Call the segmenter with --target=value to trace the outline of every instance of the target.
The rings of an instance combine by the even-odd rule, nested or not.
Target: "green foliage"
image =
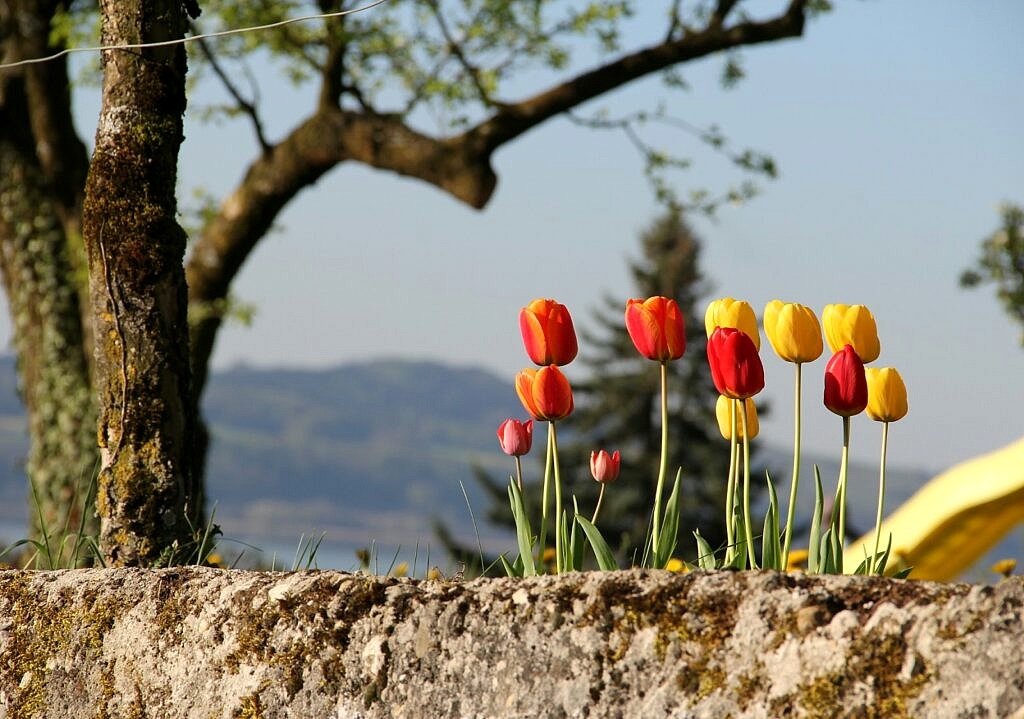
[[[219,59],[241,63],[253,52],[267,53],[293,84],[300,85],[332,71],[329,65],[341,55],[340,80],[344,101],[374,106],[379,111],[404,115],[423,105],[444,130],[462,127],[476,110],[494,104],[512,76],[535,69],[561,70],[569,65],[574,51],[589,46],[602,54],[619,50],[622,20],[633,14],[633,2],[618,0],[567,2],[556,0],[394,0],[371,10],[340,17],[300,22],[256,33],[248,33],[217,39],[216,54]],[[318,9],[303,0],[205,0],[202,31],[259,26],[318,13]],[[359,3],[335,1],[318,3],[327,12],[356,8]],[[208,60],[194,51],[194,62],[202,64]]]
[[[996,294],[1007,313],[1024,328],[1024,206],[1005,202],[1000,209],[1001,223],[999,229],[981,242],[981,255],[976,266],[963,272],[960,279],[961,285],[965,287],[973,287],[990,282],[996,284]],[[1019,341],[1024,345],[1024,330]]]

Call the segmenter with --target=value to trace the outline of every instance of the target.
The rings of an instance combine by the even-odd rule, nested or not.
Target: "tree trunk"
[[[95,410],[87,363],[83,351],[78,295],[67,279],[71,275],[65,235],[53,204],[48,200],[39,171],[7,141],[0,141],[0,262],[13,326],[23,400],[26,407],[31,444],[26,469],[31,486],[30,537],[44,545],[37,555],[37,567],[79,566],[92,556],[82,542],[82,535],[95,535],[97,524],[90,495],[96,465]]]
[[[0,79],[0,263],[14,334],[22,399],[25,404],[31,441],[26,470],[30,483],[29,537],[43,547],[36,557],[39,567],[66,566],[85,563],[91,558],[82,536],[95,536],[98,526],[90,494],[98,458],[95,437],[96,414],[87,355],[84,349],[80,295],[76,280],[84,277],[75,271],[69,234],[77,234],[82,180],[77,193],[72,189],[79,174],[83,177],[87,159],[75,135],[63,135],[71,121],[65,67],[53,64],[6,72]],[[54,10],[53,4],[16,2],[0,4],[0,41],[5,62],[38,55],[47,47],[47,29]]]
[[[176,170],[185,101],[186,57],[181,44],[164,47],[106,51],[103,55],[103,98],[86,190],[83,221],[95,331],[95,369],[99,406],[99,441],[102,458],[97,500],[100,521],[100,548],[108,566],[145,566],[189,561],[194,533],[187,518],[194,505],[191,464],[194,418],[191,409],[186,290],[183,262],[186,238],[176,219]],[[101,0],[103,45],[157,42],[183,37],[185,22],[181,0]]]

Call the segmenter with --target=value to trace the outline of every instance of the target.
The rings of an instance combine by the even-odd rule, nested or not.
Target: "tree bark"
[[[80,294],[69,234],[77,234],[87,157],[70,124],[70,105],[65,68],[35,66],[0,76],[0,263],[14,334],[22,399],[26,408],[30,441],[26,470],[30,484],[29,537],[44,546],[37,556],[37,566],[65,566],[87,562],[91,556],[81,537],[94,536],[98,528],[90,492],[98,460],[95,436],[96,412],[85,345]],[[0,38],[6,61],[36,56],[47,46],[47,33],[54,3],[27,4],[17,0],[0,5]]]
[[[104,72],[103,97],[94,152],[87,180],[83,220],[95,331],[96,386],[99,397],[99,441],[102,458],[97,500],[100,523],[100,549],[109,566],[143,566],[187,561],[194,532],[188,520],[194,493],[190,459],[194,427],[186,313],[187,293],[183,265],[186,236],[176,220],[175,182],[185,100],[186,57],[181,44],[163,47],[104,51],[102,59]],[[115,45],[165,41],[182,37],[186,24],[180,0],[101,0],[102,44]]]

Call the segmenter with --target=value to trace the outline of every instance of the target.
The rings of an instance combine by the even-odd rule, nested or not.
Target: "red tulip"
[[[531,450],[532,442],[533,419],[522,422],[516,419],[511,418],[504,420],[497,430],[497,434],[502,451],[511,456],[521,456],[526,454]]]
[[[539,421],[553,421],[565,418],[572,412],[574,407],[571,387],[567,379],[557,367],[552,364],[539,370],[530,368],[522,370],[516,377],[516,391],[523,405],[533,418]]]
[[[685,353],[685,332],[683,316],[676,301],[667,297],[656,296],[645,300],[635,299],[628,300],[625,311],[625,323],[630,337],[639,353],[649,359],[659,361],[676,360]]]
[[[746,399],[760,392],[765,385],[763,366],[753,340],[745,333],[734,328],[717,327],[707,342],[707,354],[713,381],[719,393],[733,399]]]
[[[830,411],[841,416],[848,417],[858,414],[866,408],[868,401],[868,391],[864,365],[852,345],[846,344],[843,348],[834,354],[826,366],[824,388],[824,404]]]
[[[565,306],[551,299],[535,299],[520,311],[520,327],[527,354],[534,363],[541,366],[569,364],[576,356],[578,351],[577,340],[570,313]]]
[[[590,466],[592,474],[595,480],[603,484],[613,482],[618,476],[620,468],[620,452],[616,450],[613,454],[609,455],[604,449],[599,451],[592,451],[590,459]]]

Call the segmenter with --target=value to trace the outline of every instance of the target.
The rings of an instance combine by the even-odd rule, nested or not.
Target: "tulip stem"
[[[591,520],[591,524],[597,525],[596,524],[600,509],[601,508],[606,486],[604,483],[601,483],[598,500]]]
[[[788,567],[789,556],[791,547],[792,534],[799,483],[801,435],[801,404],[802,364],[798,361],[795,365],[795,387],[794,404],[795,408],[793,464],[788,508],[781,566]]]
[[[523,490],[522,475],[521,460],[519,455],[514,457],[516,469],[517,484],[521,495]]]
[[[542,564],[546,547],[546,540],[548,516],[548,503],[550,479],[552,460],[552,432],[553,424],[549,423],[549,427],[547,435],[547,441],[544,476],[542,492],[541,524],[539,538],[539,552]]]
[[[726,505],[726,526],[727,538],[724,564],[729,565],[735,555],[735,495],[737,471],[738,451],[739,447],[736,405],[737,400],[730,400],[731,427],[730,442],[730,461],[727,482]]]
[[[754,547],[750,508],[750,492],[749,443],[746,413],[745,400],[740,400],[744,405],[738,409],[740,415],[743,447],[743,467],[744,475],[743,502],[744,522],[746,537],[747,552],[751,570],[757,568]],[[762,539],[767,542],[767,537]]]
[[[556,558],[556,573],[561,574],[566,566],[563,560],[562,529],[562,500],[560,474],[557,447],[556,429],[554,421],[549,421],[549,432],[552,454],[552,463],[554,476],[555,498],[555,526]]]
[[[838,505],[838,540],[841,548],[845,543],[846,533],[846,496],[848,465],[851,419],[847,416],[843,416],[843,444],[841,460],[839,484],[836,501]]]
[[[880,564],[878,556],[880,548],[881,531],[884,509],[884,500],[886,481],[886,465],[887,441],[889,422],[883,422],[881,446],[880,473],[879,478],[879,492],[875,534],[874,549],[872,556],[870,567],[870,574],[876,574],[880,568]]]
[[[664,482],[667,470],[668,450],[668,409],[667,386],[667,361],[662,360],[660,364],[661,406],[661,450],[659,470],[654,501],[652,535],[652,547],[654,560],[656,563],[659,555],[661,522],[661,504]]]

